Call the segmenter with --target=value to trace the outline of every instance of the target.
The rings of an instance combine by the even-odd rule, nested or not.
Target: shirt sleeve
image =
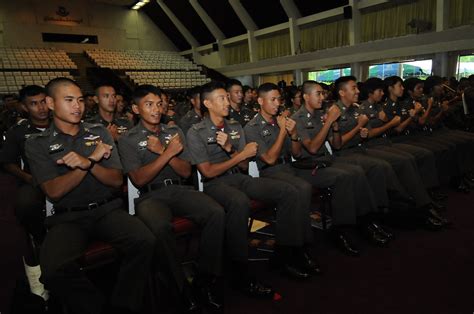
[[[103,142],[107,144],[112,146],[111,154],[109,158],[107,159],[104,158],[100,160],[99,164],[104,167],[107,168],[111,168],[115,169],[122,170],[122,165],[120,159],[119,153],[115,143],[111,135],[105,127],[101,127],[101,135]]]
[[[192,163],[196,165],[206,162],[210,160],[207,150],[206,143],[205,144],[200,136],[199,137],[198,131],[191,127],[188,131],[187,136],[187,140],[189,153]]]
[[[54,179],[60,175],[59,171],[59,167],[54,159],[49,156],[47,145],[43,145],[43,141],[39,138],[33,138],[26,140],[25,147],[26,155],[34,181],[34,185],[39,185],[47,181]]]
[[[257,157],[259,157],[267,152],[269,148],[264,140],[262,135],[261,134],[260,129],[259,127],[255,125],[251,125],[247,124],[244,128],[244,130],[245,136],[248,142],[255,142],[258,144]]]
[[[192,162],[192,159],[190,155],[188,147],[187,148],[186,138],[183,132],[179,127],[177,130],[178,135],[179,134],[181,141],[183,145],[183,149],[181,153],[180,153],[178,157],[186,161],[191,162]]]
[[[238,126],[239,132],[239,134],[241,134],[239,141],[239,142],[238,146],[237,151],[242,151],[246,145],[247,141],[246,140],[245,134],[241,125]]]
[[[124,173],[128,174],[130,172],[139,169],[141,166],[141,164],[137,148],[133,144],[128,135],[124,135],[119,138],[118,143],[118,148],[120,157],[123,167]]]
[[[301,119],[299,119],[296,115],[293,119],[296,123],[297,133],[300,138],[304,141],[304,140],[311,139],[309,133],[305,127],[304,124]]]

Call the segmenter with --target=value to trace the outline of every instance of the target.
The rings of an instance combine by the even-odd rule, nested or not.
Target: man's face
[[[90,96],[85,97],[84,102],[85,100],[85,106],[86,110],[90,111],[93,110],[96,103],[94,100],[94,96],[88,95]]]
[[[229,99],[231,103],[237,104],[241,104],[243,99],[243,94],[242,87],[238,85],[233,85],[230,89],[228,93]]]
[[[432,90],[432,95],[435,97],[440,97],[444,95],[444,90],[442,85],[435,85]]]
[[[341,100],[348,102],[354,103],[358,101],[358,99],[360,92],[357,86],[356,82],[351,80],[345,84],[339,92],[339,93]]]
[[[304,95],[305,102],[313,109],[321,109],[324,99],[325,99],[324,92],[323,88],[319,85],[315,84],[309,93]]]
[[[215,89],[212,93],[208,94],[204,102],[204,104],[208,109],[210,113],[218,117],[224,117],[228,116],[230,103],[229,104],[228,93],[223,89]]]
[[[423,83],[418,83],[420,84],[417,84],[413,90],[413,97],[415,98],[419,98],[423,96]]]
[[[53,97],[46,97],[46,101],[49,109],[53,111],[55,118],[67,123],[74,124],[80,123],[84,110],[84,99],[80,88],[72,84],[68,83],[64,83],[57,86],[54,90]]]
[[[15,98],[10,96],[4,99],[4,103],[5,107],[9,110],[12,110],[16,108],[18,102]]]
[[[194,95],[190,100],[194,110],[199,111],[200,109],[201,102],[200,101],[200,94],[198,94]]]
[[[106,112],[113,113],[115,112],[116,108],[116,94],[114,88],[109,86],[103,86],[98,88],[96,98],[97,103],[99,104],[99,108]]]
[[[394,96],[398,97],[402,97],[403,95],[404,88],[402,82],[398,81],[396,84],[390,87],[391,93]]]
[[[252,89],[248,89],[245,93],[244,98],[244,102],[247,103],[247,104],[252,102],[253,100],[253,96]]]
[[[260,105],[262,112],[267,114],[268,115],[273,116],[277,115],[279,107],[281,103],[281,96],[279,91],[277,90],[271,90],[271,91],[264,93],[263,92],[259,98],[258,96],[258,102]]]
[[[384,94],[383,89],[379,89],[381,88],[377,89],[372,93],[372,98],[375,102],[379,102],[381,101]]]
[[[116,95],[116,109],[118,113],[122,113],[125,106],[124,99],[122,95]]]
[[[46,103],[46,96],[43,92],[39,94],[34,96],[27,96],[23,103],[23,104],[26,109],[32,120],[38,120],[43,121],[49,119],[49,111],[48,107]]]
[[[134,104],[132,107],[133,112],[140,115],[141,119],[147,124],[152,125],[159,125],[163,111],[162,102],[161,97],[152,93],[148,93],[145,97],[141,98],[138,104]]]
[[[292,100],[293,105],[297,108],[299,108],[301,105],[301,97],[302,99],[301,93],[299,90],[295,95]]]

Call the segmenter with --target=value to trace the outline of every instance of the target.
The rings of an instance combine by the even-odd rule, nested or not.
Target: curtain
[[[406,25],[414,20],[419,21],[415,26],[420,28],[424,28],[431,24],[431,30],[435,31],[436,25],[436,0],[419,0],[414,2],[387,8],[370,12],[362,12],[361,17],[361,41],[364,42],[413,34],[417,34],[417,28]]]
[[[238,64],[243,63],[250,62],[250,58],[248,41],[243,41],[236,44],[232,44],[224,47],[224,53],[225,57],[226,65]]]
[[[307,52],[336,47],[340,47],[349,45],[349,28],[348,19],[339,21],[323,24],[301,29],[301,46],[302,52]]]
[[[474,24],[474,0],[450,0],[449,5],[449,27],[455,27],[463,25]]]
[[[268,82],[276,84],[280,81],[284,79],[289,87],[291,81],[294,81],[294,77],[292,73],[281,73],[279,74],[261,75],[260,78],[260,84],[262,84]]]
[[[261,38],[257,37],[257,55],[259,60],[269,59],[272,58],[286,56],[291,54],[291,49],[289,32],[284,32],[286,33],[275,34],[267,36]]]

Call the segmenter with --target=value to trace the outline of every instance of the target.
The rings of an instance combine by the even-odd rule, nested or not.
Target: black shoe
[[[345,254],[349,256],[353,256],[356,257],[360,255],[359,251],[344,233],[340,231],[334,230],[333,229],[330,233],[331,240],[335,243],[336,247],[337,247]]]
[[[439,201],[443,201],[447,199],[448,197],[448,195],[437,191],[431,191],[430,194],[431,198],[435,201],[437,202]]]
[[[202,304],[214,312],[219,312],[223,311],[223,299],[220,293],[218,293],[217,280],[216,278],[211,278],[213,279],[202,280],[197,283],[198,288],[200,292],[200,299]]]
[[[444,226],[448,226],[452,225],[452,223],[441,215],[436,209],[432,208],[431,207],[428,211],[429,216],[434,218],[441,222]]]
[[[263,284],[259,282],[254,278],[244,279],[240,280],[233,286],[241,292],[250,297],[264,299],[269,299],[273,298],[275,293],[271,287]]]
[[[283,258],[276,253],[269,261],[269,265],[271,269],[280,271],[284,275],[292,279],[301,280],[310,278],[310,272],[304,268],[299,262],[298,258],[294,256],[288,257]]]
[[[470,192],[470,191],[469,187],[463,182],[459,184],[456,189],[457,191],[462,193],[469,194]]]
[[[315,275],[321,275],[322,273],[319,263],[317,263],[317,261],[311,257],[309,253],[305,250],[304,250],[301,257],[302,261],[302,265],[310,274]]]
[[[445,206],[440,204],[433,201],[431,204],[431,207],[437,211],[445,211],[446,209],[446,207]]]
[[[371,225],[382,235],[390,240],[393,240],[394,238],[394,234],[389,231],[381,226],[380,224],[376,223],[372,223]]]
[[[438,231],[443,229],[443,223],[437,219],[433,217],[428,217],[424,218],[420,226],[426,230],[433,231]]]
[[[181,313],[201,313],[201,308],[198,302],[198,300],[192,287],[186,282],[183,288],[183,290],[180,296],[180,309]]]
[[[372,244],[378,247],[387,247],[390,240],[385,236],[377,230],[377,228],[371,223],[361,228],[362,235]]]

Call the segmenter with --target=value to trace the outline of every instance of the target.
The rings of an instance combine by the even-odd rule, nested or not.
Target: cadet
[[[188,131],[187,140],[193,161],[203,176],[204,192],[212,197],[223,206],[226,212],[226,242],[227,254],[231,261],[233,285],[252,296],[269,296],[273,294],[271,289],[257,282],[249,275],[248,264],[248,247],[247,242],[248,222],[251,199],[276,204],[276,233],[275,264],[281,266],[281,270],[293,278],[306,278],[310,277],[309,268],[315,264],[304,251],[303,246],[311,240],[306,232],[309,223],[307,211],[302,209],[296,188],[289,184],[276,180],[265,178],[253,178],[240,172],[239,166],[248,167],[247,159],[255,156],[258,144],[254,142],[245,144],[245,138],[241,125],[236,121],[229,121],[225,119],[229,112],[229,103],[224,85],[218,82],[211,82],[203,86],[200,95],[203,110],[209,110],[209,115],[203,121],[195,125]]]
[[[190,176],[191,172],[190,160],[184,136],[179,127],[165,125],[160,122],[162,111],[159,88],[149,85],[142,85],[137,87],[133,95],[134,104],[132,108],[135,114],[141,117],[139,123],[120,138],[118,143],[124,171],[128,174],[134,184],[140,188],[140,196],[137,201],[136,209],[137,215],[150,229],[156,235],[158,256],[165,261],[164,266],[171,271],[172,278],[183,295],[186,310],[191,310],[197,306],[189,288],[185,285],[186,280],[176,255],[174,234],[171,222],[173,216],[180,216],[190,219],[202,228],[201,233],[201,238],[198,279],[201,284],[201,288],[205,290],[206,303],[216,308],[221,308],[221,301],[218,301],[212,289],[216,279],[221,273],[222,249],[224,233],[224,210],[218,203],[206,195],[194,190],[192,186],[183,185],[182,179]]]
[[[346,76],[338,78],[335,83],[334,96],[337,101],[337,105],[342,113],[338,121],[339,127],[341,134],[341,149],[335,153],[343,161],[361,166],[364,170],[366,174],[377,201],[378,206],[382,208],[389,207],[389,190],[392,200],[403,202],[409,202],[409,197],[399,181],[390,164],[386,161],[366,155],[360,143],[368,137],[368,129],[365,127],[368,121],[367,116],[357,114],[358,105],[357,104],[359,92],[355,77],[351,76]]]
[[[202,121],[203,117],[201,112],[200,93],[200,87],[196,86],[190,90],[189,98],[192,108],[179,120],[178,125],[182,130],[185,135],[187,132],[191,126]]]
[[[105,126],[109,131],[115,141],[117,141],[121,134],[122,134],[133,127],[133,125],[127,118],[123,117],[115,117],[117,104],[116,99],[116,95],[114,87],[104,84],[97,87],[95,91],[94,99],[98,104],[98,113],[93,117],[86,122],[93,123],[99,123]]]
[[[79,86],[72,80],[65,78],[56,78],[46,85],[46,102],[53,115],[53,121],[48,129],[41,133],[31,136],[26,143],[26,155],[35,181],[53,203],[54,214],[46,219],[48,232],[42,246],[40,261],[42,273],[41,280],[50,291],[60,299],[70,313],[101,313],[103,300],[99,292],[81,270],[77,260],[86,249],[88,241],[92,238],[110,243],[119,252],[121,263],[116,285],[112,295],[112,304],[118,308],[136,312],[142,309],[145,285],[150,271],[155,239],[153,235],[141,221],[129,215],[123,208],[122,200],[116,193],[123,181],[120,161],[113,139],[104,127],[81,122],[84,106],[83,97]]]
[[[313,161],[318,164],[326,163],[328,167],[317,170],[314,176],[307,170],[299,170],[298,174],[318,187],[332,187],[333,192],[332,199],[332,217],[334,226],[331,231],[332,238],[343,252],[349,255],[359,255],[358,251],[344,232],[344,226],[353,226],[358,223],[361,230],[368,240],[377,245],[382,246],[386,245],[392,237],[390,233],[374,223],[371,214],[377,211],[377,204],[364,172],[361,167],[338,161],[339,157],[331,156],[325,144],[326,139],[335,147],[339,147],[340,143],[339,126],[337,120],[341,113],[337,106],[331,106],[326,115],[322,109],[324,98],[324,91],[321,85],[314,81],[305,81],[302,87],[303,105],[292,117],[296,121],[297,131],[303,147],[302,157]]]
[[[230,120],[234,120],[240,123],[244,127],[246,123],[252,119],[255,114],[255,112],[243,105],[243,90],[241,82],[234,79],[230,79],[226,84],[226,90],[228,94],[228,98],[230,103],[229,115],[226,118]]]
[[[0,155],[0,160],[5,170],[17,178],[19,182],[15,204],[15,212],[16,216],[19,221],[33,237],[37,245],[41,243],[45,233],[44,224],[44,215],[45,199],[44,195],[40,189],[33,185],[33,180],[25,153],[25,141],[33,134],[42,132],[49,126],[49,111],[45,101],[45,92],[44,88],[34,85],[29,85],[20,90],[19,95],[20,100],[25,109],[28,113],[29,119],[21,120],[9,130],[6,136],[6,141]]]

